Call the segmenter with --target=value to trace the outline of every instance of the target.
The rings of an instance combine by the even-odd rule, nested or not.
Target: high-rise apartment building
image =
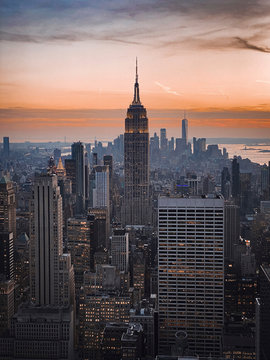
[[[150,218],[149,203],[149,143],[148,120],[146,110],[140,101],[137,69],[136,65],[136,78],[134,88],[134,98],[127,112],[127,116],[125,120],[124,149],[124,206],[123,223],[131,225],[144,225],[148,223]]]
[[[81,142],[77,142],[72,144],[72,158],[75,162],[76,174],[76,213],[78,214],[82,213],[85,209],[85,165],[84,146]]]
[[[175,333],[179,330],[187,331],[189,342],[189,350],[201,356],[221,356],[221,339],[223,327],[223,318],[224,306],[223,302],[224,288],[224,262],[223,258],[224,226],[224,200],[216,198],[202,198],[198,197],[186,198],[180,198],[160,197],[158,203],[159,236],[158,243],[158,266],[159,288],[158,292],[159,318],[159,354],[168,354],[175,341]]]

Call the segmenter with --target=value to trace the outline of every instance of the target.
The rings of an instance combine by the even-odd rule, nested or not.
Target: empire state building
[[[125,120],[124,149],[124,177],[125,181],[124,198],[124,221],[125,225],[144,225],[148,224],[150,220],[149,193],[149,143],[148,120],[146,110],[140,101],[139,90],[137,64],[136,60],[136,77],[134,87],[134,97],[132,102],[127,111],[127,116]]]

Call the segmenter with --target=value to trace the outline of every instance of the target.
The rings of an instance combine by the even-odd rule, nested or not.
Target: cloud
[[[92,40],[97,40],[117,42],[128,44],[139,45],[140,43],[136,41],[122,39],[112,35],[102,34],[97,35],[93,33],[73,32],[72,33],[49,35],[45,35],[41,36],[6,32],[4,31],[0,31],[0,40],[4,41],[13,42],[37,43],[44,43],[65,42],[67,43],[72,42],[76,42]]]
[[[259,46],[255,44],[251,44],[248,40],[238,37],[235,37],[236,42],[237,41],[239,49],[240,48],[241,48],[253,50],[266,53],[270,53],[270,49],[269,47]],[[237,48],[237,45],[236,46]]]
[[[268,39],[269,23],[270,3],[265,0],[248,1],[244,0],[228,0],[224,1],[208,0],[137,0],[133,2],[124,0],[76,1],[59,0],[54,2],[47,0],[38,1],[30,0],[23,2],[19,0],[3,0],[1,4],[1,40],[10,42],[47,43],[66,43],[95,40],[115,42],[134,45],[145,45],[153,48],[168,51],[169,47],[173,54],[175,45],[180,44],[185,47],[212,50],[212,49],[241,48],[264,52],[270,52],[268,48],[256,44],[262,38]],[[215,38],[218,32],[224,32],[223,38]],[[258,31],[254,34],[251,32]]]
[[[161,82],[155,81],[155,84],[162,88],[166,93],[178,96],[183,96],[177,92],[173,90],[171,90],[171,88],[160,83]]]

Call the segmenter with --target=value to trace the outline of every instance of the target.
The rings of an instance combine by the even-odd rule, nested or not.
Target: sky
[[[111,140],[124,131],[124,121],[127,109],[132,100],[135,75],[135,60],[138,56],[140,92],[141,101],[147,110],[151,135],[163,127],[167,128],[168,136],[181,137],[180,123],[185,110],[189,123],[189,137],[241,137],[270,138],[270,4],[269,0],[107,0],[92,1],[88,0],[0,0],[0,134],[10,137],[10,141],[36,141],[59,140],[90,142],[94,139]]]

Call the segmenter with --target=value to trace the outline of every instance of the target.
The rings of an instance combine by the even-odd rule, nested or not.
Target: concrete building
[[[59,289],[58,285],[59,263],[59,256],[63,251],[62,207],[62,199],[60,194],[60,190],[57,184],[57,176],[53,175],[36,176],[33,194],[33,198],[31,206],[30,227],[30,272],[31,298],[34,303],[40,306],[53,305],[59,305]]]
[[[11,323],[11,338],[0,338],[0,356],[6,356],[0,358],[13,359],[44,359],[48,360],[55,359],[64,359],[73,360],[74,338],[74,334],[73,311],[64,308],[60,309],[51,307],[47,308],[28,306],[23,305],[14,316]]]
[[[142,301],[139,306],[135,309],[130,309],[130,323],[138,323],[142,325],[144,333],[145,341],[145,355],[151,358],[155,356],[157,352],[158,332],[158,313],[151,307],[149,305],[146,301]]]
[[[67,244],[68,250],[71,255],[71,259],[74,269],[75,280],[75,284],[76,290],[79,290],[83,283],[83,275],[85,271],[90,271],[90,265],[91,229],[90,222],[87,218],[82,216],[80,218],[79,216],[74,218],[69,218],[67,224]]]
[[[93,190],[93,207],[95,208],[99,208],[106,207],[109,211],[110,207],[110,187],[109,178],[110,174],[109,172],[109,168],[107,165],[101,166],[102,165],[98,165],[94,167],[93,171],[95,175],[95,186]]]
[[[170,354],[170,349],[174,344],[174,336],[177,330],[182,330],[188,333],[190,351],[201,356],[221,356],[221,339],[223,326],[224,300],[224,251],[223,247],[224,235],[224,200],[217,198],[179,198],[161,197],[158,202],[159,236],[158,245],[159,297],[159,354]]]
[[[49,173],[42,175],[36,175],[30,209],[30,283],[31,303],[22,304],[17,313],[12,317],[10,336],[5,342],[1,340],[0,349],[3,342],[5,347],[3,353],[14,359],[74,359],[74,274],[70,254],[63,253],[62,214],[62,201],[56,175]]]
[[[12,316],[14,315],[14,280],[6,280],[5,276],[0,276],[0,336],[5,336],[8,332],[10,329]]]
[[[256,299],[256,355],[257,353],[256,360],[266,360],[270,358],[270,345],[269,341],[270,335],[270,267],[266,265],[261,265],[260,270],[260,298]]]
[[[130,323],[128,328],[126,332],[122,335],[121,341],[122,345],[122,360],[135,360],[143,358],[144,354],[144,335],[142,325],[137,323]]]
[[[106,323],[106,324],[103,335],[102,342],[102,351],[104,359],[105,360],[117,360],[121,358],[122,354],[122,344],[121,340],[122,336],[127,330],[130,324],[126,323],[114,322],[109,322],[111,323]]]
[[[129,234],[124,230],[126,229],[115,229],[114,228],[113,233],[111,240],[111,264],[115,266],[119,271],[123,271],[128,272],[129,270]]]

